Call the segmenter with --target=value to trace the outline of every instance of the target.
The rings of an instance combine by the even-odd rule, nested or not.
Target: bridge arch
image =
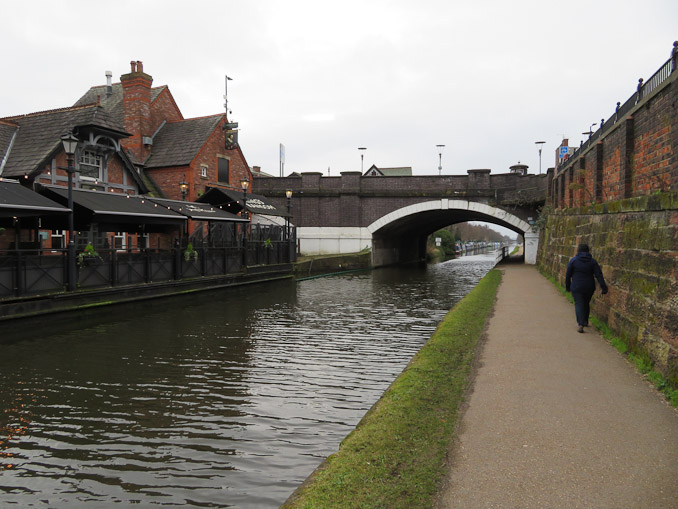
[[[497,220],[497,223],[521,234],[534,231],[528,223],[503,209],[477,202],[455,199],[439,199],[406,206],[389,213],[374,222],[367,227],[368,231],[373,234],[380,229],[392,223],[407,217],[427,211],[452,210],[469,211],[483,216],[482,220],[487,220],[488,217]]]
[[[367,232],[371,237],[373,267],[420,260],[425,256],[425,244],[427,235],[449,224],[470,221],[481,221],[493,223],[508,228],[524,237],[525,257],[526,263],[535,263],[538,244],[538,236],[529,223],[504,209],[478,202],[459,199],[449,199],[443,198],[405,206],[386,214],[366,227]]]

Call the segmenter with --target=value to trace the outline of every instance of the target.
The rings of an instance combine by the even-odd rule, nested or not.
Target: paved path
[[[451,452],[451,471],[437,507],[445,508],[678,508],[678,412],[647,384],[630,364],[593,329],[587,328],[584,334],[577,333],[574,307],[533,266],[505,265],[503,278],[468,406],[461,422],[459,438]]]

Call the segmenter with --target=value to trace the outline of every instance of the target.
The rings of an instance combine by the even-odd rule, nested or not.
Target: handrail
[[[556,173],[557,174],[568,168],[578,155],[587,149],[606,132],[612,128],[618,120],[622,118],[637,104],[647,97],[665,81],[669,78],[674,71],[678,68],[678,40],[674,43],[671,57],[644,83],[642,78],[639,80],[636,92],[622,105],[618,102],[614,114],[606,120],[602,118],[600,127],[585,141],[566,159],[559,164]]]

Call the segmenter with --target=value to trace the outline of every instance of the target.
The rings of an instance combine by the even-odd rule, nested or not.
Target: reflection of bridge
[[[340,177],[323,177],[319,172],[281,178],[255,177],[254,188],[281,207],[285,207],[285,189],[292,189],[292,221],[296,225],[302,254],[345,253],[371,248],[373,266],[420,261],[425,255],[426,236],[445,226],[466,221],[484,221],[506,227],[523,236],[525,241],[525,259],[527,263],[535,263],[539,236],[530,226],[537,215],[537,209],[544,204],[547,186],[547,175],[491,174],[489,170],[468,170],[468,176],[365,177],[358,172],[343,172]]]

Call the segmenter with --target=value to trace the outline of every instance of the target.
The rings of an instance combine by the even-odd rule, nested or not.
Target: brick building
[[[111,83],[111,73],[106,73],[107,84],[92,87],[71,107],[4,118],[0,120],[0,178],[17,180],[27,187],[43,191],[50,186],[67,186],[66,158],[60,139],[64,133],[73,132],[79,141],[75,157],[74,189],[82,197],[84,190],[131,195],[145,195],[176,200],[194,201],[211,188],[241,191],[241,179],[251,182],[252,176],[244,156],[237,142],[237,124],[229,123],[224,113],[185,120],[167,85],[153,87],[153,78],[144,72],[142,62],[132,61],[129,73],[122,75],[119,83]],[[115,227],[122,229],[117,235],[125,246],[131,239],[125,234],[153,231],[168,233],[178,224],[175,218],[161,228],[162,219],[150,218],[136,208],[126,225],[121,211],[107,228]],[[64,244],[61,222],[56,221],[47,241],[55,248]],[[101,218],[79,213],[77,218],[90,218],[90,225],[78,224],[77,229],[101,225]],[[189,222],[189,232],[201,223]]]
[[[76,102],[75,106],[97,103],[130,135],[122,140],[122,145],[130,159],[143,177],[149,192],[171,199],[182,199],[180,181],[188,182],[185,201],[194,201],[210,187],[241,189],[240,182],[243,178],[251,181],[251,174],[244,156],[237,142],[236,124],[229,123],[224,113],[185,120],[167,85],[152,87],[153,78],[144,72],[142,62],[131,62],[130,72],[121,76],[119,83],[93,87]]]

